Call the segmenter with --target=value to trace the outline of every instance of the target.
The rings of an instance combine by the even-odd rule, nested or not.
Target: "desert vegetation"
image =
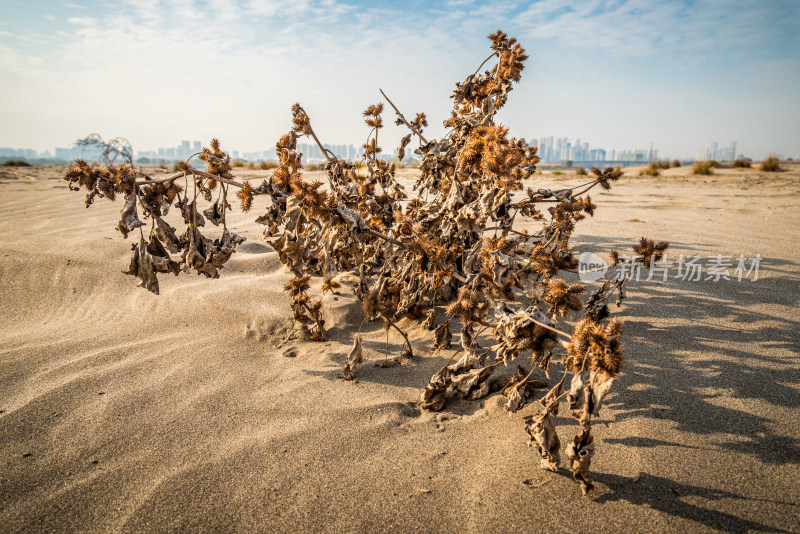
[[[2,164],[5,166],[31,166],[31,165],[28,161],[20,159],[8,159]]]
[[[654,162],[649,164],[648,168],[646,170],[640,171],[639,175],[660,176],[660,169],[664,167],[657,163]],[[669,168],[667,161],[667,168]]]
[[[596,447],[591,427],[624,363],[621,321],[611,317],[611,307],[625,299],[625,277],[603,280],[591,293],[584,284],[565,280],[579,267],[571,241],[576,225],[598,209],[589,194],[594,189],[609,190],[622,175],[620,169],[592,167],[585,184],[557,190],[529,184],[537,167],[537,148],[513,136],[495,118],[524,69],[527,53],[515,39],[500,31],[489,36],[492,53],[456,87],[446,137],[428,140],[426,114],[406,115],[381,91],[395,116],[394,124],[407,130],[397,149],[401,161],[414,140],[420,161],[417,179],[410,192],[396,180],[396,165],[382,160],[379,139],[387,110],[383,102],[370,105],[362,114],[369,131],[361,162],[351,164],[324,148],[306,111],[297,103],[291,108],[291,129],[276,142],[279,161],[271,176],[258,184],[237,180],[231,171],[235,165],[216,138],[200,153],[176,165],[175,173],[157,180],[134,169],[128,147],[113,140],[106,145],[107,164],[96,167],[78,159],[64,177],[72,189],[85,189],[87,208],[98,198],[119,199],[123,206],[117,229],[124,237],[133,236],[132,255],[125,273],[136,278],[140,286],[158,295],[160,274],[192,273],[216,279],[244,238],[230,231],[225,219],[235,199],[244,213],[254,210],[262,198],[266,200],[256,221],[264,225],[267,239],[293,277],[286,285],[293,320],[312,342],[328,339],[321,293],[343,291],[340,274],[349,272],[356,281],[352,290],[363,307],[365,321],[379,321],[403,340],[404,350],[387,364],[395,365],[417,356],[402,321],[418,321],[431,332],[431,348],[452,353],[448,362],[431,377],[419,396],[422,409],[441,411],[453,395],[475,400],[496,392],[506,396],[505,409],[514,414],[530,404],[538,409],[523,422],[543,469],[558,470],[563,452],[555,421],[563,401],[581,428],[563,447],[568,466],[584,494],[592,488],[591,463]],[[305,179],[297,139],[309,137],[324,152],[326,181]],[[662,257],[669,244],[642,237],[632,252],[646,268]],[[346,380],[356,378],[365,355],[361,336],[356,334],[341,373]],[[517,370],[509,379],[494,379],[496,368],[515,364]],[[184,227],[180,231],[164,218],[175,209]],[[519,230],[518,222],[539,222],[539,231]],[[620,254],[612,251],[611,264],[616,264]],[[481,345],[490,336],[492,345]]]
[[[694,163],[692,170],[692,174],[699,175],[708,175],[713,174],[715,166],[712,161],[699,161]]]
[[[772,154],[759,165],[759,170],[767,172],[777,172],[782,170],[780,164],[780,160],[777,155]]]

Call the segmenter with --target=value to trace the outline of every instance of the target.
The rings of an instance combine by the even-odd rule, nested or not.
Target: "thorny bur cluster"
[[[577,271],[577,261],[569,242],[577,223],[597,208],[587,193],[596,186],[607,190],[622,174],[620,170],[592,168],[592,180],[582,186],[558,190],[524,187],[538,164],[537,148],[509,135],[509,130],[494,119],[521,73],[527,56],[516,40],[499,31],[490,36],[492,53],[474,73],[456,85],[447,136],[429,141],[422,133],[428,122],[422,112],[410,121],[384,96],[397,115],[396,124],[409,130],[397,149],[400,160],[414,137],[418,141],[419,175],[410,193],[395,178],[396,165],[380,158],[379,134],[383,126],[383,103],[371,106],[363,114],[370,131],[360,165],[345,161],[323,147],[301,105],[292,106],[293,128],[277,142],[278,168],[258,186],[234,180],[229,157],[215,140],[197,156],[208,165],[204,171],[180,161],[178,174],[155,180],[138,172],[131,164],[99,168],[78,160],[64,179],[88,190],[87,207],[95,197],[125,196],[118,229],[124,235],[140,230],[127,273],[139,278],[139,285],[158,294],[157,273],[195,272],[215,279],[243,238],[227,230],[228,188],[236,188],[242,211],[250,211],[257,195],[269,196],[268,206],[256,221],[266,226],[264,234],[294,278],[286,285],[295,321],[303,325],[311,340],[326,340],[322,302],[309,296],[312,280],[320,279],[322,293],[339,290],[338,274],[348,271],[358,279],[353,291],[361,303],[367,321],[379,319],[402,335],[406,346],[400,359],[413,357],[412,343],[398,323],[404,319],[419,320],[431,332],[434,350],[450,349],[456,329],[460,344],[448,363],[432,376],[421,396],[422,409],[442,410],[451,392],[472,400],[500,391],[507,397],[506,408],[515,413],[534,400],[537,390],[546,389],[552,365],[564,366],[560,379],[539,401],[538,413],[525,418],[525,427],[545,469],[558,470],[561,460],[561,443],[553,420],[563,399],[582,430],[565,447],[569,467],[585,494],[592,487],[590,465],[595,449],[591,425],[622,366],[621,322],[610,318],[609,299],[616,293],[618,306],[624,295],[625,279],[608,280],[584,301],[585,285],[565,282],[558,274]],[[327,182],[305,180],[297,140],[304,135],[313,139],[324,153]],[[357,334],[341,374],[353,380],[363,359],[361,336]],[[643,238],[635,250],[641,258],[659,259],[668,245]],[[530,370],[520,363],[511,379],[492,378],[497,366],[530,357]],[[179,209],[186,227],[181,233],[162,218],[172,207]],[[207,224],[223,227],[221,237],[212,240],[200,232]],[[494,336],[494,345],[482,349],[477,340],[487,331]],[[540,231],[516,230],[525,222],[540,221]],[[576,319],[572,334],[564,332],[567,317]],[[212,204],[201,213],[197,208],[198,197]],[[480,74],[481,67],[494,58],[494,65]]]

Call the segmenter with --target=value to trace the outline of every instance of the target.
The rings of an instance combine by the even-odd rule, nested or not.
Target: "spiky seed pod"
[[[663,255],[669,246],[669,243],[665,241],[656,242],[643,236],[640,240],[638,244],[633,246],[633,249],[636,255],[641,256],[641,260],[646,267],[651,267],[653,261],[660,261],[663,257]]]
[[[370,105],[363,113],[363,117],[379,117],[382,112],[383,108],[383,104],[382,102],[375,105]]]
[[[573,373],[580,373],[584,359],[589,349],[589,334],[595,323],[589,317],[583,317],[575,326],[573,332],[566,350],[566,354],[563,359],[563,364]]]
[[[601,370],[607,373],[611,377],[618,375],[622,368],[623,364],[623,357],[621,345],[622,323],[616,317],[603,326],[596,324],[591,327],[588,332],[587,337],[589,344],[591,350],[587,365],[590,370]]]
[[[252,187],[248,181],[245,181],[242,187],[237,195],[241,202],[241,208],[243,212],[247,212],[251,209],[253,200],[253,192]]]
[[[296,276],[291,280],[285,284],[284,289],[285,291],[289,292],[291,296],[295,296],[305,292],[310,288],[310,280],[311,276],[309,274],[305,274],[300,277]]]
[[[333,279],[325,279],[321,287],[321,292],[324,294],[329,291],[333,293],[337,293],[337,289],[341,288],[341,284],[337,281]]]
[[[592,167],[591,171],[596,177],[598,182],[603,189],[608,190],[611,188],[610,182],[616,181],[623,175],[623,171],[620,169],[616,169],[609,167],[601,171],[598,167]]]
[[[167,204],[171,205],[178,194],[183,189],[182,185],[178,184],[177,182],[173,181],[169,185],[165,193],[165,197]]]
[[[298,103],[297,103],[292,106],[293,124],[293,131],[299,134],[307,135],[311,133],[310,119],[306,113]]]
[[[584,284],[576,283],[568,286],[562,279],[555,278],[548,281],[548,290],[544,297],[544,301],[551,305],[551,309],[554,314],[562,317],[571,311],[578,311],[583,308],[583,303],[577,295],[583,292],[585,288]]]

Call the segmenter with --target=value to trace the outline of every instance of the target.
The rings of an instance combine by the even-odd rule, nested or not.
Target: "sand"
[[[401,352],[401,339],[376,323],[363,326],[365,364],[353,383],[340,379],[341,366],[364,316],[348,288],[324,299],[331,340],[317,344],[291,338],[291,318],[283,285],[290,277],[253,221],[262,206],[257,199],[254,213],[233,215],[233,230],[248,238],[215,281],[191,275],[160,276],[161,296],[136,287],[135,278],[125,275],[131,242],[114,230],[121,204],[100,200],[85,210],[82,193],[69,192],[58,167],[17,168],[0,176],[0,532],[157,531],[161,530],[510,532],[755,531],[800,531],[800,375],[798,319],[800,288],[800,167],[778,174],[722,169],[712,176],[690,176],[688,168],[672,169],[657,177],[640,177],[632,170],[611,192],[592,195],[598,207],[595,217],[581,223],[574,239],[578,251],[606,253],[613,247],[629,247],[642,235],[671,241],[670,259],[682,254],[763,256],[758,281],[633,282],[619,315],[625,321],[626,368],[595,425],[594,491],[584,498],[566,468],[557,473],[541,471],[521,422],[536,406],[508,415],[498,394],[477,402],[452,398],[441,413],[421,412],[417,404],[422,387],[451,354],[431,351],[432,335],[404,320],[417,354],[411,363],[388,369],[374,365]],[[536,175],[534,187],[582,183],[586,177]],[[564,412],[555,420],[563,443],[576,433],[578,425]]]

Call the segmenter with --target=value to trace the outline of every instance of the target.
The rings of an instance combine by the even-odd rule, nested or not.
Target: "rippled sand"
[[[375,324],[362,325],[363,314],[345,283],[341,295],[324,297],[331,341],[313,344],[293,338],[288,300],[281,287],[290,278],[252,220],[260,210],[231,217],[234,231],[248,238],[215,281],[191,275],[162,276],[160,297],[136,287],[135,278],[125,275],[131,243],[114,230],[121,204],[100,200],[86,210],[81,193],[69,192],[58,167],[13,168],[0,173],[0,531],[250,530],[507,532],[556,531],[800,531],[800,367],[798,321],[800,281],[800,168],[775,174],[727,169],[707,177],[686,176],[688,169],[673,169],[658,178],[627,176],[610,192],[592,195],[598,207],[595,217],[578,225],[576,250],[603,253],[633,244],[641,235],[671,241],[670,259],[682,254],[763,256],[758,281],[634,282],[619,314],[625,321],[626,367],[595,427],[594,492],[585,498],[565,468],[558,474],[540,470],[521,423],[534,404],[509,417],[498,394],[480,401],[451,399],[442,413],[420,412],[417,403],[422,386],[451,354],[431,351],[431,334],[405,321],[417,354],[412,363],[388,368],[373,365],[400,353],[402,340]],[[366,363],[353,383],[340,379],[341,366],[359,327],[363,334]],[[537,175],[532,187],[582,183],[586,177]],[[578,428],[564,410],[555,422],[564,443]]]

